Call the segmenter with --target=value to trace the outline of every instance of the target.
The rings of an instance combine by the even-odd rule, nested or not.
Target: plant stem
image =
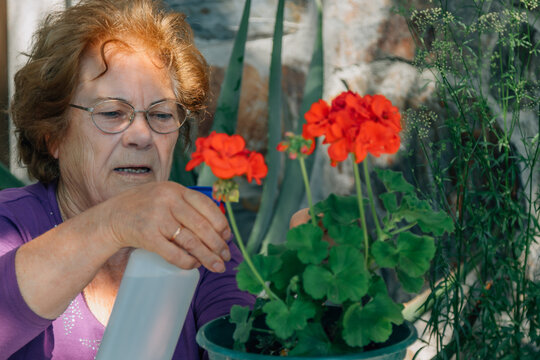
[[[311,221],[314,226],[317,226],[317,223],[313,207],[312,196],[308,177],[304,158],[301,156],[299,156],[299,161],[303,179],[305,186],[306,196],[308,201],[310,214],[311,218]]]
[[[233,228],[233,232],[237,240],[240,249],[245,261],[255,277],[260,283],[270,298],[274,300],[281,300],[272,291],[267,285],[260,274],[255,267],[248,252],[246,250],[239,231],[237,226],[232,208],[229,201],[225,201],[225,204],[232,228]]]
[[[364,176],[368,192],[369,201],[372,214],[376,228],[377,234],[379,238],[381,237],[382,233],[375,207],[375,205],[373,193],[371,185],[369,171],[367,161],[367,156],[363,162],[363,164]]]
[[[352,158],[353,163],[353,167],[355,179],[355,184],[356,188],[358,205],[359,209],[361,222],[362,226],[364,241],[364,260],[366,268],[368,267],[369,243],[367,228],[364,210],[363,203],[362,189],[358,166],[354,160],[354,158]]]
[[[390,233],[391,236],[394,236],[404,231],[408,230],[417,225],[417,224],[416,220],[415,222],[409,224]]]

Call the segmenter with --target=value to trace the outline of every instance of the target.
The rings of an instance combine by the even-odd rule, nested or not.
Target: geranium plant
[[[445,213],[434,211],[429,202],[418,197],[414,187],[399,173],[388,170],[376,170],[377,176],[387,190],[378,196],[387,213],[382,218],[378,216],[366,161],[368,153],[374,156],[396,153],[400,146],[401,117],[397,109],[382,95],[364,96],[348,91],[339,95],[329,104],[322,100],[316,102],[306,114],[302,135],[286,134],[286,139],[278,145],[278,150],[286,152],[290,158],[299,160],[309,205],[310,221],[289,230],[284,245],[270,245],[267,254],[250,255],[246,252],[229,203],[238,198],[238,190],[231,177],[244,175],[259,182],[267,170],[261,155],[247,150],[241,137],[213,133],[207,138],[198,139],[196,151],[187,167],[188,171],[204,161],[219,179],[214,188],[214,196],[224,201],[236,238],[245,260],[238,268],[237,281],[239,288],[259,296],[253,309],[237,306],[232,307],[230,317],[237,327],[233,335],[237,349],[269,354],[300,356],[337,354],[361,351],[371,344],[387,341],[394,325],[403,323],[402,306],[391,299],[379,269],[386,268],[395,270],[400,283],[407,292],[418,292],[424,284],[424,277],[435,252],[435,238],[453,230],[453,223]],[[354,162],[356,194],[352,196],[331,195],[325,200],[313,205],[304,161],[313,151],[318,137],[322,137],[333,166],[348,159]],[[363,197],[362,183],[358,167],[359,162],[363,164],[367,198]],[[372,228],[368,227],[368,214],[371,218]]]

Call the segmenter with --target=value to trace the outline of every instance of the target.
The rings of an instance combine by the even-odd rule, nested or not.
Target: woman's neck
[[[72,196],[73,191],[70,191],[68,185],[61,177],[58,181],[58,185],[56,195],[58,204],[62,218],[65,221],[81,213],[90,207],[90,205],[85,203],[81,200],[76,198],[80,198],[82,196]]]

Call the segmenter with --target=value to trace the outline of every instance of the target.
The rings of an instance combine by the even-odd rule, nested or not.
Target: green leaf
[[[359,216],[358,202],[356,196],[341,196],[333,194],[330,194],[325,200],[321,201],[314,205],[314,210],[316,214],[324,213],[323,221],[323,225],[328,228],[336,224],[349,224],[356,223]]]
[[[387,296],[379,295],[374,298],[367,304],[363,308],[360,303],[356,303],[347,309],[344,315],[343,322],[343,337],[349,346],[360,347],[368,345],[371,341],[378,342],[383,342],[387,340],[392,332],[392,323],[400,325],[403,321],[403,317],[401,313],[403,306],[395,303]]]
[[[14,175],[1,163],[0,164],[0,190],[8,188],[21,187],[25,184]]]
[[[414,196],[406,196],[402,201],[399,209],[395,214],[402,217],[409,222],[418,222],[419,227],[425,232],[432,233],[438,237],[446,232],[451,233],[454,229],[454,225],[452,219],[443,211],[435,212],[431,207],[428,201],[418,199]]]
[[[253,294],[259,294],[263,289],[262,284],[258,281],[249,267],[246,261],[243,261],[238,267],[236,277],[237,284],[240,290],[248,291]],[[279,270],[283,262],[279,259],[280,258],[260,255],[251,256],[253,264],[263,279],[263,280],[267,281],[271,274]]]
[[[264,237],[262,247],[263,253],[269,243],[282,242],[285,237],[290,219],[293,214],[299,207],[305,192],[303,183],[298,180],[302,177],[299,165],[297,160],[286,159],[285,164],[285,173],[281,185],[272,221],[268,229],[268,233]],[[297,121],[297,127],[295,133],[300,134],[305,123],[303,116],[310,108],[311,104],[322,98],[324,80],[323,76],[324,72],[323,60],[322,11],[322,7],[319,6],[317,11],[318,23],[311,61],[304,89],[304,95],[299,113],[301,118]],[[306,167],[308,174],[311,172],[315,156],[311,155],[305,159]]]
[[[315,305],[310,302],[299,299],[295,299],[289,308],[282,300],[274,300],[270,301],[263,306],[263,311],[267,314],[266,318],[266,322],[269,327],[274,330],[277,336],[282,339],[286,339],[292,336],[293,332],[305,328],[309,319],[313,317],[316,313]]]
[[[358,225],[354,224],[355,225],[332,225],[328,227],[328,235],[337,243],[341,245],[350,245],[355,247],[361,250],[364,248],[364,238],[362,229]]]
[[[236,130],[238,111],[241,89],[244,60],[245,46],[247,38],[251,0],[246,0],[244,6],[242,17],[232,50],[225,76],[218,99],[217,107],[212,125],[211,131],[232,135]],[[202,164],[197,185],[202,186],[211,186],[216,178],[208,166]]]
[[[407,182],[403,176],[402,172],[398,172],[388,169],[374,169],[379,178],[383,183],[387,190],[391,192],[401,192],[407,194],[414,194],[415,190],[414,186]]]
[[[371,278],[368,293],[372,298],[377,296],[378,295],[383,295],[388,296],[388,292],[385,281],[384,280],[381,276],[377,275],[374,274]]]
[[[276,148],[281,139],[282,121],[282,106],[281,73],[282,69],[281,62],[281,54],[283,31],[284,0],[279,0],[275,19],[275,23],[269,81],[268,106],[268,135],[267,152],[265,159],[268,168],[268,172],[264,182],[260,203],[265,205],[259,209],[248,240],[246,246],[249,253],[255,253],[259,248],[263,237],[269,227],[274,210],[276,195],[278,192],[278,177],[280,173],[281,163],[281,155]]]
[[[310,223],[305,223],[289,230],[287,234],[287,241],[286,245],[288,249],[298,251],[298,257],[304,264],[318,264],[327,257],[328,251],[328,243],[322,239],[323,235],[323,231],[317,226],[313,225]]]
[[[336,304],[340,304],[347,300],[358,301],[366,294],[368,289],[370,276],[364,264],[362,253],[356,248],[349,246],[339,246],[331,249],[328,263],[329,269],[319,266],[309,265],[303,274],[304,290],[315,299],[321,299],[325,296],[330,301]]]
[[[281,266],[279,270],[274,273],[270,276],[270,280],[273,285],[279,290],[284,290],[290,285],[291,279],[295,276],[304,272],[306,265],[304,264],[298,259],[296,251],[288,250],[279,255],[279,257],[286,266]]]
[[[322,323],[309,323],[304,329],[297,332],[298,340],[297,345],[289,352],[288,356],[319,356],[332,355],[332,345],[321,324]]]
[[[412,277],[420,277],[429,269],[430,263],[435,253],[435,246],[433,238],[428,236],[418,236],[409,232],[403,232],[399,234],[397,241],[397,247],[399,255],[398,266],[400,269]]]
[[[421,290],[424,283],[424,278],[422,277],[412,277],[410,276],[406,273],[398,268],[396,272],[397,272],[397,276],[399,281],[403,287],[404,290],[411,293],[417,293]]]
[[[446,212],[442,211],[435,212],[431,211],[430,214],[425,214],[428,216],[423,216],[418,219],[418,224],[422,231],[427,232],[431,232],[436,236],[440,236],[444,234],[444,232],[451,233],[454,231],[454,224],[452,219]]]
[[[387,242],[379,241],[375,241],[371,247],[371,252],[376,262],[380,267],[393,268],[397,265],[399,257],[398,251],[394,245]]]
[[[249,338],[250,333],[252,328],[253,318],[250,318],[250,310],[248,306],[232,305],[230,312],[230,322],[236,324],[235,330],[233,334],[233,338],[235,341],[235,343],[244,344]]]
[[[308,265],[303,274],[303,280],[304,290],[315,299],[322,299],[331,289],[332,283],[333,285],[334,276],[329,270],[322,266]]]
[[[353,301],[360,300],[367,292],[369,284],[370,275],[365,266],[363,259],[363,254],[357,249],[347,246],[340,246],[331,248],[329,260],[329,265],[332,271],[335,275],[335,291],[327,297],[331,302],[340,303],[349,299]]]
[[[285,244],[269,244],[268,248],[267,249],[267,254],[271,256],[280,256],[284,253],[288,251],[287,246],[286,248]]]
[[[379,195],[379,197],[383,203],[383,204],[385,208],[388,212],[393,212],[397,210],[398,206],[396,194],[392,192],[387,192],[389,193],[383,193]]]

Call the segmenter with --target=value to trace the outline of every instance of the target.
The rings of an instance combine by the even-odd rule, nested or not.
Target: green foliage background
[[[432,293],[427,303],[433,306],[427,330],[438,350],[437,359],[538,359],[540,355],[540,290],[539,279],[530,274],[528,259],[531,247],[540,236],[540,198],[538,183],[540,149],[538,131],[530,132],[529,124],[540,120],[540,86],[539,82],[540,52],[540,3],[535,0],[506,1],[458,0],[424,2],[420,8],[418,1],[396,1],[399,11],[407,20],[417,46],[414,64],[420,71],[431,72],[437,89],[432,101],[419,108],[407,111],[405,122],[416,127],[416,148],[411,147],[411,155],[426,164],[425,169],[418,168],[417,176],[428,174],[428,190],[444,209],[452,214],[456,227],[455,235],[438,245],[431,277]]]

